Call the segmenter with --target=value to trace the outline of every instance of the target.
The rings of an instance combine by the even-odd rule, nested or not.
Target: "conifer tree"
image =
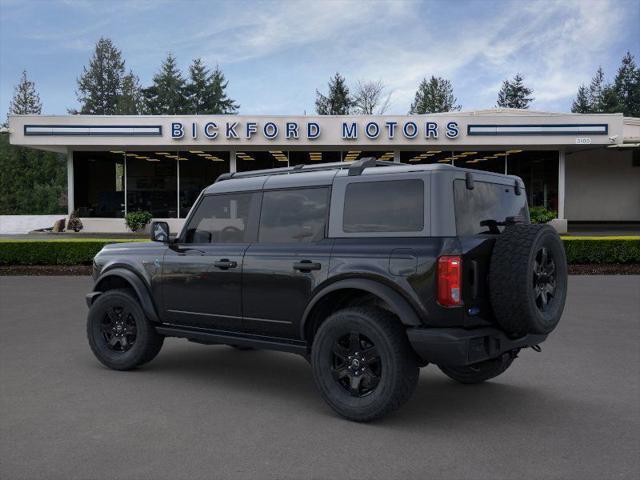
[[[121,94],[122,82],[125,75],[125,64],[120,50],[116,48],[112,41],[107,38],[100,38],[96,45],[95,50],[88,67],[83,67],[83,73],[77,81],[78,85],[77,98],[81,105],[79,113],[86,114],[109,115],[116,114],[118,101]]]
[[[207,69],[201,59],[195,59],[189,69],[189,81],[186,87],[186,94],[190,113],[195,114],[232,114],[237,113],[239,105],[227,96],[226,91],[228,84],[223,73],[217,65],[212,73]]]
[[[640,117],[640,70],[636,65],[633,55],[629,52],[623,57],[621,65],[618,70],[613,86],[622,112],[627,116]]]
[[[128,115],[136,115],[144,113],[144,100],[138,77],[130,71],[128,74],[123,77],[122,82],[120,95],[119,95],[116,108],[117,114]]]
[[[524,78],[519,73],[514,76],[512,81],[506,79],[503,83],[501,89],[498,94],[497,106],[504,108],[525,109],[529,108],[530,103],[533,101],[533,97],[530,96],[534,91],[524,85]]]
[[[316,89],[316,110],[319,115],[346,115],[350,113],[354,105],[354,99],[351,98],[350,93],[345,80],[338,72],[329,80],[329,90],[326,97]]]
[[[186,84],[178,67],[175,58],[170,52],[163,62],[159,71],[153,78],[153,85],[143,91],[148,112],[152,114],[165,114],[170,115],[186,113],[189,111],[185,88]]]
[[[576,113],[591,113],[591,105],[589,96],[589,92],[585,86],[581,85],[578,90],[576,98],[572,103],[571,112]]]
[[[35,83],[28,79],[26,70],[23,70],[20,81],[14,90],[14,95],[10,103],[9,109],[9,113],[18,115],[33,114],[41,114],[42,106],[40,99],[35,87]]]
[[[217,65],[212,74],[208,83],[208,91],[210,92],[209,101],[209,107],[206,113],[221,114],[233,114],[237,113],[239,106],[236,102],[228,97],[226,93],[228,83],[223,73]]]
[[[456,104],[457,100],[453,93],[453,88],[450,81],[440,77],[431,76],[429,80],[425,78],[421,81],[410,109],[409,114],[422,114],[443,112],[456,111],[460,110],[461,106]]]

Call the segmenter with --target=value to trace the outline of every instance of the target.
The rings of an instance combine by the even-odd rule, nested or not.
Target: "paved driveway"
[[[606,277],[572,277],[565,318],[539,354],[527,350],[504,375],[482,386],[461,386],[449,380],[432,367],[422,370],[419,387],[410,402],[394,415],[374,424],[354,424],[335,417],[316,392],[307,362],[293,355],[262,351],[239,352],[223,346],[202,346],[170,338],[159,356],[143,370],[123,373],[106,370],[94,359],[86,343],[84,294],[90,284],[86,277],[0,277],[0,478],[107,479],[273,478],[356,479],[511,479],[528,478],[587,479],[640,478],[640,277]]]

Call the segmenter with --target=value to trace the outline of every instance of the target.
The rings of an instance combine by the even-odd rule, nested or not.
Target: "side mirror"
[[[170,236],[170,231],[168,223],[162,221],[152,222],[151,229],[151,240],[164,243],[169,243]]]

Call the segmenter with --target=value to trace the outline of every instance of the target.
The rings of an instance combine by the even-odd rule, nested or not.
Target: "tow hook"
[[[536,352],[540,353],[541,351],[541,346],[539,345],[531,345],[530,348]]]

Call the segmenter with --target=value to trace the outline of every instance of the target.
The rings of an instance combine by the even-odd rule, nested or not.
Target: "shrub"
[[[538,224],[542,223],[546,223],[553,219],[557,218],[557,212],[552,211],[548,210],[544,207],[540,206],[530,207],[529,211],[530,215],[531,223]]]
[[[73,230],[74,232],[78,232],[83,229],[83,225],[78,215],[78,211],[74,210],[71,214],[69,220],[67,224],[67,230]]]
[[[0,242],[0,265],[70,265],[91,264],[94,257],[105,245],[112,243],[127,242],[132,240],[118,239],[80,239],[48,240],[2,240]]]
[[[134,232],[144,229],[148,223],[152,220],[152,214],[147,211],[136,211],[134,212],[128,212],[125,218],[126,224],[130,230]]]
[[[572,264],[603,264],[626,263],[640,263],[640,237],[588,237],[563,237],[564,246],[567,254],[568,262]]]

